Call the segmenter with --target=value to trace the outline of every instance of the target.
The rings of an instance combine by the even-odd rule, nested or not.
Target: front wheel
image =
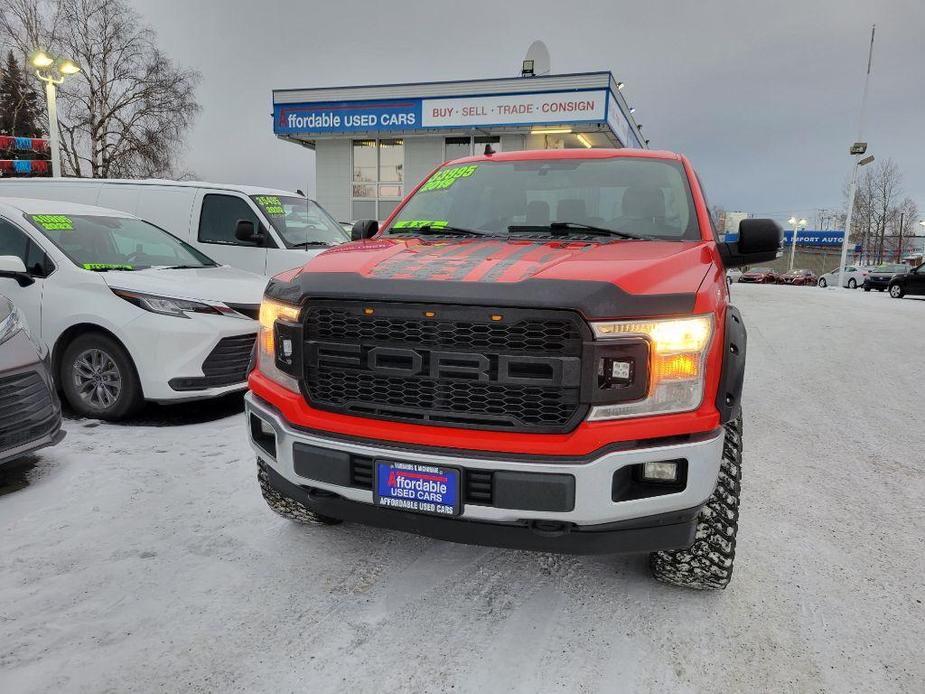
[[[902,286],[897,284],[893,284],[889,289],[889,293],[891,297],[899,299],[903,297],[905,292]]]
[[[139,410],[144,403],[141,385],[131,358],[123,347],[113,338],[105,334],[93,332],[82,334],[67,346],[62,356],[60,370],[60,382],[65,398],[73,409],[82,416],[114,421],[125,419]]]
[[[827,286],[827,281],[823,278],[819,278],[818,282],[818,286],[822,288],[828,287]]]
[[[856,280],[852,278],[853,279],[849,279],[847,286],[851,289],[856,289],[857,285],[857,284]]]
[[[742,417],[726,424],[721,466],[716,487],[698,517],[695,540],[691,548],[654,552],[649,555],[650,570],[657,580],[678,586],[700,590],[717,590],[726,588],[731,580],[734,563],[741,484],[742,440]]]

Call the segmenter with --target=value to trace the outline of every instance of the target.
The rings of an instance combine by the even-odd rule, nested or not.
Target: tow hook
[[[544,537],[559,537],[567,534],[572,530],[573,524],[557,521],[535,520],[528,521],[528,526],[534,534]]]

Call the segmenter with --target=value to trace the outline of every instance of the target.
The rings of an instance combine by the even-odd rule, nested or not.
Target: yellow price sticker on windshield
[[[65,215],[31,215],[32,221],[46,231],[68,231],[73,230],[73,222],[71,218]]]
[[[81,266],[86,270],[94,271],[105,270],[134,270],[134,266],[127,264],[94,263],[85,263]]]
[[[421,188],[419,192],[426,192],[436,190],[443,190],[450,187],[458,180],[472,176],[478,168],[478,165],[467,165],[438,170]]]
[[[396,221],[393,226],[395,229],[414,229],[426,226],[436,229],[445,227],[449,224],[447,220],[429,220],[418,219],[414,220],[406,220]]]
[[[285,216],[285,211],[278,196],[256,196],[256,202],[268,215],[275,216]]]

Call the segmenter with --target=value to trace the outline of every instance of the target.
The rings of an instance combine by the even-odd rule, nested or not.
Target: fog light
[[[275,431],[271,425],[265,421],[258,418],[260,425],[260,429],[263,434],[269,436],[275,436]]]
[[[643,477],[646,481],[669,482],[675,482],[678,478],[678,465],[674,462],[648,462],[643,465]]]

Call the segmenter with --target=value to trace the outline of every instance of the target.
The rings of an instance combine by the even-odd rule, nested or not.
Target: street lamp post
[[[853,216],[859,168],[874,161],[874,156],[870,155],[863,158],[859,158],[866,152],[866,143],[857,142],[852,146],[851,153],[855,158],[855,164],[853,168],[849,192],[848,206],[844,234],[841,251],[839,272],[838,273],[838,288],[844,288],[844,273],[847,260],[847,252]]]
[[[793,271],[795,250],[796,243],[799,230],[805,229],[808,221],[804,218],[798,220],[794,217],[790,217],[789,222],[793,227],[793,231],[789,264],[789,270]]]
[[[61,177],[61,170],[60,144],[56,102],[56,87],[64,81],[65,77],[76,74],[82,69],[70,59],[55,58],[43,51],[39,50],[31,54],[30,61],[38,78],[45,83],[45,87],[49,122],[49,139],[51,154],[52,173],[53,177]]]

